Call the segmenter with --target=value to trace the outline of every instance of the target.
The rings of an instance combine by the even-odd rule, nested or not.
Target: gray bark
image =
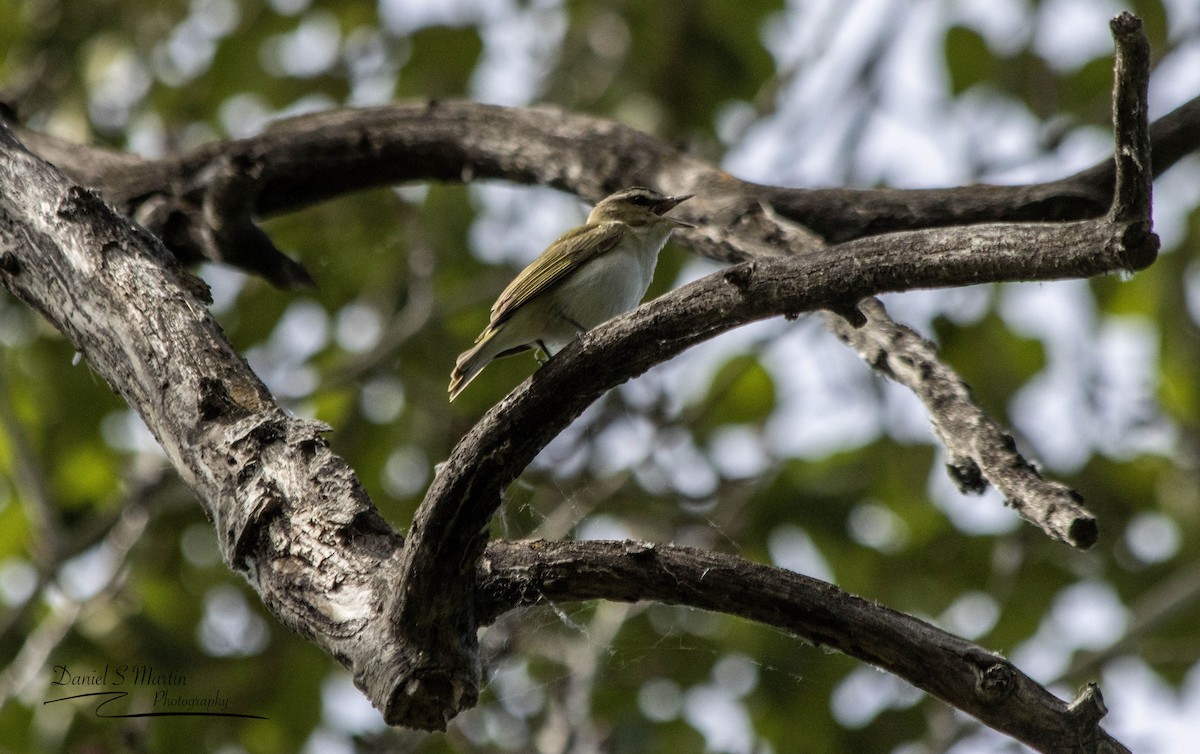
[[[705,339],[755,319],[827,309],[867,328],[856,302],[885,291],[1008,280],[1050,280],[1140,269],[1153,261],[1158,242],[1150,230],[1150,132],[1144,119],[1148,57],[1139,22],[1126,14],[1113,21],[1118,53],[1115,111],[1117,146],[1107,213],[1067,222],[938,223],[837,243],[790,220],[763,187],[751,188],[644,135],[599,121],[543,111],[501,111],[463,102],[411,108],[409,130],[386,131],[382,112],[343,112],[278,126],[258,141],[217,145],[172,162],[144,163],[42,139],[34,147],[69,171],[71,154],[84,155],[72,174],[98,187],[124,211],[139,211],[157,191],[159,204],[141,215],[157,222],[180,217],[200,251],[223,253],[253,225],[248,200],[262,213],[300,205],[374,181],[489,174],[568,187],[592,199],[619,184],[643,182],[700,195],[689,218],[702,224],[683,240],[704,253],[745,261],[647,304],[584,335],[492,409],[453,451],[403,539],[384,523],[348,467],[321,439],[327,427],[283,413],[225,338],[198,298],[204,291],[159,242],[32,154],[0,126],[0,282],[66,334],[98,373],[139,412],[212,519],[227,562],[251,582],[273,613],[350,668],[357,683],[391,723],[434,729],[477,699],[480,675],[476,626],[539,595],[555,599],[657,599],[743,614],[879,665],[1041,751],[1124,751],[1097,726],[1104,707],[1094,689],[1067,706],[993,654],[922,623],[796,574],[704,552],[630,543],[486,543],[485,532],[503,489],[553,436],[602,392]],[[319,131],[326,157],[361,174],[342,183],[289,181],[289,149],[312,146]],[[1091,519],[1069,499],[1023,512],[1050,533],[1086,546],[1075,522]],[[443,151],[422,151],[404,133],[437,140]],[[603,144],[607,159],[585,164],[580,159]],[[970,457],[985,476],[994,463],[978,452]],[[171,184],[176,170],[195,179]]]

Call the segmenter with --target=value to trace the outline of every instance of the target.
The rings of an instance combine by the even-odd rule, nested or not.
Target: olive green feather
[[[625,224],[618,221],[584,225],[567,232],[548,248],[544,255],[526,268],[504,290],[491,309],[490,329],[504,322],[522,306],[552,287],[574,270],[578,270],[591,259],[614,248],[620,241],[624,232]]]

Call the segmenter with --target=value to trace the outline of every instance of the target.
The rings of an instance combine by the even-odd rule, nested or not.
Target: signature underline
[[[124,691],[108,691],[104,692],[91,692],[54,699],[44,700],[43,705],[76,699],[99,696],[108,696],[112,697],[98,704],[95,709],[96,716],[104,718],[176,717],[188,716],[201,717],[227,717],[265,720],[270,718],[257,715],[238,713],[181,711],[177,712],[152,712],[113,714],[101,712],[102,708],[108,704],[129,694]]]

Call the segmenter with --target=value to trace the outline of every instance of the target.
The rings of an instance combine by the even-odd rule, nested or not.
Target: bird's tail
[[[450,402],[454,400],[461,392],[496,355],[494,351],[497,346],[494,337],[499,331],[488,328],[473,347],[459,355],[454,368],[451,373],[451,378],[448,389]]]

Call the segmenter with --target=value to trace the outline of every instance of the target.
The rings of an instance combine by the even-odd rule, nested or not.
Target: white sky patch
[[[406,396],[403,382],[392,374],[382,374],[372,378],[363,384],[359,398],[361,411],[368,420],[376,424],[389,424],[399,417],[406,405]]]
[[[1145,512],[1134,515],[1130,520],[1124,534],[1126,545],[1134,556],[1144,563],[1149,564],[1161,563],[1171,559],[1178,553],[1182,538],[1180,527],[1175,520],[1161,513],[1155,512]]]
[[[393,99],[398,76],[398,67],[408,59],[407,50],[395,53],[395,58],[389,51],[389,43],[384,33],[377,28],[362,26],[347,33],[343,48],[343,55],[351,83],[351,91],[347,99],[347,104],[357,106],[385,105]]]
[[[764,22],[761,34],[763,44],[775,58],[779,67],[788,68],[804,64],[822,58],[820,51],[830,42],[828,25],[835,21],[835,14],[847,4],[836,0],[810,0],[806,2],[791,0],[785,10],[771,16]]]
[[[938,618],[938,623],[948,631],[969,640],[977,639],[993,629],[1000,615],[1000,607],[996,600],[989,594],[977,591],[968,591],[959,596]]]
[[[1173,167],[1154,181],[1153,210],[1154,231],[1159,235],[1164,253],[1179,247],[1186,237],[1191,213],[1200,201],[1200,156],[1193,154],[1176,163]],[[1199,82],[1193,91],[1200,91]],[[1200,58],[1194,63],[1200,67]]]
[[[719,686],[703,684],[691,688],[684,694],[683,716],[690,725],[705,737],[705,751],[733,754],[751,754],[754,750],[755,735],[749,715],[744,705]]]
[[[982,35],[991,49],[1002,55],[1013,55],[1027,44],[1032,31],[1031,14],[1028,4],[1025,0],[1009,0],[1005,3],[994,0],[956,0],[951,7],[952,22],[969,27]]]
[[[998,91],[987,85],[980,85],[972,88],[948,105],[947,112],[953,126],[950,130],[961,134],[965,158],[972,160],[985,168],[987,180],[999,183],[1015,182],[1011,176],[1020,171],[1036,170],[1047,158],[1041,151],[1042,133],[1045,127],[1024,104],[1007,93]]]
[[[339,347],[350,353],[364,353],[375,347],[378,343],[383,331],[383,322],[375,306],[363,300],[355,300],[340,308],[334,320],[334,338]]]
[[[232,310],[246,282],[247,277],[245,273],[223,265],[211,263],[203,263],[197,272],[208,284],[213,300],[210,309],[214,314],[219,315]]]
[[[1005,287],[1001,293],[1000,314],[1016,333],[1043,340],[1048,364],[1013,396],[1010,411],[1016,428],[1033,443],[1038,457],[1053,468],[1069,471],[1078,469],[1090,456],[1092,439],[1084,418],[1089,414],[1082,386],[1090,380],[1091,342],[1094,336],[1096,314],[1094,301],[1085,281],[1067,281],[1051,284],[1020,284]]]
[[[705,399],[712,385],[713,376],[731,359],[752,351],[763,341],[774,342],[775,334],[785,332],[795,325],[778,318],[774,318],[740,327],[687,349],[681,356],[656,367],[650,372],[671,385],[672,410]],[[771,370],[772,377],[778,379],[781,375]],[[775,385],[778,398],[779,383]],[[801,323],[800,328],[808,326]]]
[[[1099,431],[1094,433],[1097,448],[1111,457],[1126,459],[1142,454],[1169,455],[1177,442],[1178,430],[1159,410],[1156,397],[1158,374],[1158,329],[1150,319],[1139,315],[1105,317],[1096,339],[1095,348],[1097,382],[1094,399],[1094,412]]]
[[[294,354],[297,359],[304,360],[325,348],[329,341],[329,316],[322,306],[315,301],[303,299],[290,305],[280,319],[271,336],[271,345],[280,351]]]
[[[1065,641],[1052,629],[1047,629],[1044,622],[1042,627],[1030,638],[1016,646],[1008,655],[1010,660],[1025,673],[1036,681],[1043,683],[1047,683],[1059,677],[1066,671],[1074,649],[1070,643]]]
[[[726,425],[716,429],[709,440],[710,459],[718,471],[724,478],[739,479],[756,477],[764,471],[771,461],[764,446],[760,432],[755,427]]]
[[[785,456],[819,458],[843,449],[858,447],[879,437],[881,421],[877,396],[872,383],[873,375],[853,352],[827,333],[814,327],[797,327],[769,345],[762,360],[776,380],[776,395],[778,407],[767,422],[767,444],[774,452]]]
[[[356,748],[348,735],[339,733],[324,727],[317,727],[306,741],[302,750],[303,754],[355,754]]]
[[[1019,390],[1010,403],[1014,426],[1035,445],[1035,456],[1052,468],[1069,473],[1078,471],[1091,455],[1092,445],[1088,423],[1084,420],[1087,410],[1080,387],[1085,377],[1071,367],[1037,374]]]
[[[512,10],[511,1],[495,2],[491,0],[379,0],[378,13],[381,22],[387,30],[401,37],[424,28],[435,26],[463,27],[504,15]]]
[[[931,500],[948,518],[954,527],[963,533],[978,535],[995,535],[1010,532],[1022,523],[1017,514],[1004,505],[1003,498],[990,486],[980,495],[962,493],[955,485],[944,467],[945,461],[944,451],[939,447],[939,462],[931,466],[927,488]]]
[[[425,489],[430,477],[430,462],[423,449],[416,445],[400,446],[392,451],[385,463],[381,476],[381,481],[386,493],[393,498],[404,498],[412,496]]]
[[[515,267],[523,267],[530,262],[559,236],[584,221],[589,210],[578,198],[554,189],[516,186],[498,183],[483,182],[470,184],[469,193],[478,211],[469,231],[470,247],[482,261],[493,264],[508,263]]]
[[[976,285],[960,288],[924,289],[884,295],[880,297],[894,319],[914,329],[927,339],[936,339],[932,325],[935,319],[944,318],[957,324],[966,325],[977,323],[989,311],[994,299],[995,286],[989,285]]]
[[[254,656],[265,649],[269,641],[269,631],[263,618],[251,610],[243,593],[232,586],[222,585],[213,588],[205,595],[203,616],[196,630],[198,642],[208,654],[218,657]]]
[[[94,122],[105,128],[122,128],[128,122],[133,108],[137,106],[149,91],[152,83],[151,73],[141,58],[130,49],[112,50],[98,43],[89,57],[86,71],[89,82],[89,114]]]
[[[748,129],[741,143],[733,146],[723,160],[723,167],[742,178],[786,185],[828,185],[841,183],[845,167],[840,146],[845,132],[855,127],[862,114],[863,101],[854,79],[870,44],[886,26],[894,26],[900,9],[891,0],[861,0],[851,3],[819,5],[794,3],[764,28],[764,42],[782,69],[796,71],[779,95],[777,111]]]
[[[1015,332],[1040,339],[1044,344],[1048,364],[1013,396],[1010,409],[1015,427],[1034,445],[1037,456],[1050,466],[1063,471],[1077,471],[1096,450],[1121,459],[1144,453],[1168,454],[1176,441],[1177,430],[1160,412],[1155,395],[1157,387],[1158,343],[1154,327],[1148,320],[1133,316],[1108,316],[1098,321],[1095,303],[1085,281],[1005,286],[999,311]]]
[[[1128,610],[1110,585],[1097,580],[1084,580],[1061,590],[1034,636],[1017,646],[1011,654],[1012,661],[1034,679],[1044,683],[1059,677],[1066,671],[1073,653],[1079,650],[1103,650],[1123,635],[1129,620]],[[1107,699],[1109,688],[1104,688]]]
[[[112,411],[102,419],[100,429],[106,443],[112,448],[131,453],[147,453],[165,458],[164,451],[139,414],[130,409]]]
[[[872,113],[862,147],[856,154],[863,166],[855,172],[857,182],[866,183],[880,182],[889,185],[913,188],[925,188],[955,185],[966,180],[962,160],[956,156],[953,146],[960,134],[935,129],[930,122],[913,119],[907,113],[883,110]]]
[[[736,699],[742,699],[757,687],[759,679],[758,666],[752,658],[740,653],[731,653],[723,656],[712,666],[712,677],[715,683]]]
[[[897,677],[869,666],[862,666],[854,669],[843,678],[835,688],[830,700],[831,711],[838,722],[852,729],[862,728],[874,720],[877,715],[885,710],[909,707],[921,698],[921,692]]]
[[[272,391],[285,397],[300,397],[313,391],[317,385],[317,375],[311,368],[304,366],[309,357],[321,350],[329,341],[328,329],[329,317],[318,303],[310,300],[300,300],[288,307],[266,343],[246,350],[246,360]]]
[[[480,28],[484,46],[483,57],[472,76],[471,91],[473,98],[482,102],[505,105],[526,105],[536,100],[546,77],[552,69],[567,27],[566,14],[557,0],[539,0],[526,7],[508,7],[506,11],[492,18]]]
[[[32,597],[37,586],[38,580],[37,570],[29,561],[15,557],[11,557],[0,563],[0,602],[9,607],[15,607],[24,603]]]
[[[881,407],[884,425],[889,436],[901,443],[911,443],[930,444],[936,441],[934,431],[927,411],[918,397],[909,389],[889,379],[879,378],[879,384],[883,399]]]
[[[1125,9],[1122,5],[1114,0],[1043,0],[1038,9],[1039,16],[1034,37],[1034,50],[1060,72],[1073,71],[1095,58],[1113,55],[1113,42],[1108,24],[1109,20]]]
[[[364,694],[356,688],[350,675],[338,669],[326,676],[321,685],[322,718],[330,728],[343,733],[358,735],[381,731],[387,728],[382,716],[371,704]]]
[[[551,474],[561,478],[572,477],[580,473],[592,460],[589,445],[583,440],[594,431],[592,426],[598,416],[604,412],[605,401],[597,401],[590,405],[537,455],[531,466],[541,472]]]
[[[503,707],[509,714],[519,718],[529,718],[541,711],[546,703],[545,687],[529,674],[527,658],[520,658],[515,661],[504,662],[494,669],[489,684],[496,693]]]
[[[828,561],[824,558],[816,544],[805,530],[792,524],[783,524],[773,529],[768,538],[768,549],[773,564],[781,568],[835,584],[835,578]]]
[[[576,526],[575,539],[580,541],[597,540],[625,540],[633,538],[633,534],[624,521],[613,516],[603,513],[587,517]]]
[[[1108,664],[1103,672],[1102,687],[1109,712],[1104,726],[1118,739],[1136,751],[1154,752],[1158,754],[1192,754],[1200,737],[1200,664],[1194,664],[1177,691],[1168,684],[1140,659],[1127,657]]]
[[[638,697],[638,706],[644,716],[655,722],[666,722],[676,719],[682,710],[683,704],[683,693],[678,684],[670,678],[652,678],[644,683],[639,690]]]
[[[873,184],[878,182],[915,188],[955,185],[968,179],[961,154],[963,148],[961,130],[945,128],[947,105],[947,75],[943,61],[929,51],[940,49],[944,33],[945,16],[935,4],[912,4],[903,15],[894,10],[892,17],[902,19],[886,49],[880,69],[878,101],[866,115],[868,124],[861,148],[854,157],[859,161],[852,175],[856,183]]]
[[[101,542],[64,563],[59,572],[58,580],[64,592],[71,598],[78,601],[86,600],[98,594],[110,580],[119,564],[112,546],[105,542]]]
[[[719,481],[713,468],[705,456],[696,448],[692,434],[680,430],[669,430],[658,434],[653,444],[652,458],[667,476],[673,489],[686,498],[699,498],[713,494]]]
[[[887,554],[895,553],[903,549],[908,540],[909,531],[906,522],[887,507],[873,502],[863,502],[853,507],[848,515],[847,526],[851,537],[855,542]]]
[[[1190,37],[1184,39],[1155,65],[1148,94],[1149,102],[1149,114],[1152,119],[1162,116],[1188,101],[1200,87],[1200,37],[1193,33]],[[1189,6],[1195,15],[1200,15],[1200,5],[1191,0],[1184,0],[1184,4]],[[1200,26],[1200,20],[1192,22]]]
[[[1111,585],[1104,582],[1089,580],[1080,582],[1064,589],[1056,597],[1050,613],[1050,620],[1059,634],[1076,648],[1088,650],[1100,650],[1110,645],[1124,633],[1129,617],[1128,611]]]
[[[593,439],[594,449],[592,467],[594,474],[605,476],[624,470],[641,463],[648,458],[654,449],[657,426],[647,418],[637,414],[615,420],[601,430]]]
[[[260,132],[271,118],[272,110],[268,102],[259,93],[243,92],[227,98],[218,108],[218,118],[224,131],[232,138],[245,138]]]
[[[330,12],[315,12],[309,14],[294,31],[283,40],[280,51],[282,65],[289,74],[296,77],[308,77],[315,76],[330,70],[337,60],[341,41],[340,26],[336,17]]]

